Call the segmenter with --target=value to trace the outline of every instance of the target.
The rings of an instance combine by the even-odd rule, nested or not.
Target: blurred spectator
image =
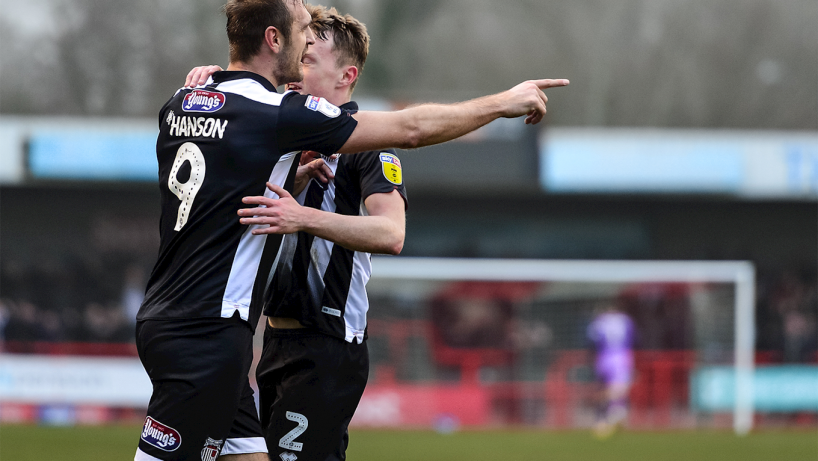
[[[818,361],[818,297],[816,281],[813,273],[806,271],[800,274],[791,271],[781,274],[767,274],[760,276],[757,316],[758,342],[758,350],[775,354],[769,358],[774,362],[806,363]]]
[[[461,298],[448,301],[435,310],[437,319],[435,323],[441,327],[440,332],[444,342],[450,347],[463,348],[506,348],[510,346],[510,324],[512,320],[511,304],[489,299]]]
[[[84,341],[89,342],[124,342],[132,339],[132,329],[129,323],[125,319],[119,306],[106,306],[100,303],[92,302],[86,305],[84,313],[84,330],[82,336]]]
[[[37,341],[45,339],[45,334],[43,328],[38,320],[38,311],[35,305],[28,301],[23,300],[10,303],[10,314],[8,322],[6,323],[3,336],[8,341]]]
[[[514,304],[531,297],[538,284],[522,282],[456,282],[449,285],[436,296],[431,305],[430,316],[437,333],[445,346],[456,348],[471,348],[514,349],[517,341],[517,326]]]
[[[628,313],[640,328],[640,346],[646,349],[687,349],[692,347],[692,339],[689,334],[690,324],[689,285],[685,283],[637,283],[626,287],[619,296],[619,308]]]

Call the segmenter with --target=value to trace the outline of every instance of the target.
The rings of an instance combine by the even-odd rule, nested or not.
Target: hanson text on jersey
[[[172,136],[193,137],[209,137],[214,138],[218,135],[219,140],[223,138],[228,121],[220,119],[207,117],[176,116],[173,111],[169,111],[166,121],[170,126],[170,130],[169,134]]]

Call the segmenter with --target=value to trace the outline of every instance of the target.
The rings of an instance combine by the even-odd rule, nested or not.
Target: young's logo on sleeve
[[[385,177],[391,183],[398,185],[402,184],[402,170],[400,162],[397,156],[393,155],[394,154],[383,152],[385,153],[380,153],[379,157],[382,164],[382,170]]]
[[[218,92],[213,92],[202,90],[193,90],[192,92],[186,95],[182,104],[182,109],[186,112],[204,112],[209,113],[216,112],[224,106],[227,97],[222,93]]]
[[[341,109],[327,101],[326,99],[313,96],[308,96],[304,106],[311,110],[320,112],[328,117],[333,118],[338,117],[341,113]]]

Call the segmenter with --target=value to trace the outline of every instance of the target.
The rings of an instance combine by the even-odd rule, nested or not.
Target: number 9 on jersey
[[[206,169],[204,156],[198,146],[191,142],[186,142],[179,147],[168,180],[168,186],[171,192],[179,198],[181,202],[178,210],[176,222],[174,230],[179,232],[187,222],[193,202],[204,180],[205,173]],[[177,175],[185,162],[190,162],[191,170],[189,179],[183,183],[179,182]]]

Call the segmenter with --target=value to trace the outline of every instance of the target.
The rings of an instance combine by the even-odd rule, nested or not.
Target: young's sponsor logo
[[[186,95],[182,104],[182,109],[187,112],[207,112],[209,113],[216,112],[224,106],[227,97],[222,93],[203,90],[194,90]]]
[[[224,441],[222,440],[216,440],[208,437],[205,443],[204,447],[201,452],[201,461],[214,461],[218,458],[222,448]]]
[[[176,116],[171,110],[166,118],[167,125],[171,125],[169,135],[189,138],[194,137],[216,138],[223,139],[228,122],[227,120],[208,117]]]
[[[141,440],[161,450],[170,452],[178,449],[181,444],[181,436],[176,430],[159,422],[148,416],[146,419],[141,436]]]
[[[402,184],[402,171],[401,164],[397,156],[390,153],[384,153],[380,153],[379,157],[382,164],[382,170],[385,177],[391,183],[398,185]]]

